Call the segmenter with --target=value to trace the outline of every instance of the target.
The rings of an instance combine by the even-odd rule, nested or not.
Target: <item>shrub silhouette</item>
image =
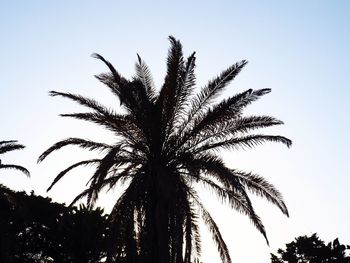
[[[350,263],[350,257],[346,253],[350,248],[350,246],[340,244],[338,238],[327,244],[318,237],[315,232],[312,236],[302,236],[298,237],[290,243],[286,244],[286,250],[278,249],[278,256],[271,254],[271,263],[281,263],[285,262],[292,263],[307,263],[305,262],[314,263]]]

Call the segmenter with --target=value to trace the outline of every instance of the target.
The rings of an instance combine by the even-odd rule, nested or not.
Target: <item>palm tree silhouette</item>
[[[242,112],[245,107],[271,91],[270,89],[248,90],[217,103],[213,102],[223,90],[239,73],[248,62],[244,60],[234,64],[212,80],[198,92],[194,93],[195,79],[195,52],[185,59],[182,52],[182,44],[170,35],[170,47],[167,60],[167,71],[164,83],[159,92],[154,87],[149,69],[139,55],[136,65],[136,75],[130,80],[121,76],[112,65],[99,54],[92,55],[106,64],[110,72],[97,75],[97,79],[106,85],[118,99],[125,113],[119,114],[94,100],[75,94],[51,91],[49,95],[67,98],[89,108],[91,112],[60,114],[64,116],[95,123],[113,132],[117,138],[115,142],[107,144],[79,138],[69,138],[58,142],[43,152],[38,161],[42,161],[51,153],[65,146],[74,145],[103,154],[103,158],[86,160],[73,164],[58,174],[48,189],[49,190],[67,173],[78,166],[95,165],[96,169],[88,183],[88,188],[75,198],[72,204],[86,197],[88,206],[93,206],[103,188],[113,188],[119,183],[129,183],[127,187],[115,204],[110,215],[110,242],[107,262],[187,263],[198,260],[201,252],[201,243],[198,222],[201,218],[208,227],[223,262],[231,262],[228,249],[215,222],[200,200],[194,187],[195,184],[202,184],[217,195],[222,202],[227,201],[233,209],[248,216],[253,224],[267,240],[265,229],[260,219],[254,210],[247,191],[264,198],[277,206],[288,217],[288,210],[279,191],[272,185],[259,175],[228,168],[217,153],[223,149],[250,148],[266,142],[280,142],[289,147],[292,141],[284,137],[275,135],[251,134],[256,129],[283,124],[280,120],[267,116],[243,116]]]
[[[25,146],[18,144],[16,140],[12,140],[8,141],[0,141],[0,154],[3,154],[10,151],[17,150],[25,148]],[[29,171],[25,168],[21,166],[17,165],[9,164],[2,164],[1,158],[0,160],[0,169],[13,169],[18,170],[24,173],[25,175],[29,177],[30,175]]]

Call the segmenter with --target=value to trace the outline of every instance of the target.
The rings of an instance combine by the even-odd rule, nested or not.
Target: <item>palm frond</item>
[[[244,187],[234,173],[218,160],[213,159],[214,158],[209,155],[205,159],[209,160],[212,158],[211,162],[203,162],[203,160],[197,159],[198,162],[202,162],[202,169],[205,169],[206,174],[214,176],[219,182],[223,184],[222,186],[218,186],[213,182],[202,177],[199,178],[199,182],[204,183],[210,186],[213,191],[223,200],[221,201],[229,200],[233,208],[242,213],[248,216],[251,220],[253,224],[260,232],[264,236],[267,243],[268,241],[265,229],[260,219],[256,214],[251,203],[250,199],[247,194]]]
[[[100,60],[106,64],[109,69],[111,73],[110,74],[106,73],[103,73],[95,76],[97,79],[109,87],[113,94],[115,94],[119,99],[121,104],[127,105],[130,110],[130,105],[128,102],[128,100],[126,92],[128,92],[128,87],[126,86],[129,86],[130,82],[120,75],[110,62],[106,60],[100,55],[96,53],[92,53],[92,57]]]
[[[110,62],[104,59],[104,57],[97,53],[94,53],[90,56],[92,57],[100,60],[105,63],[111,72],[113,76],[114,80],[118,85],[122,78],[121,76]]]
[[[130,176],[125,174],[121,174],[119,175],[113,176],[103,180],[103,182],[98,183],[91,185],[86,189],[82,191],[79,195],[77,195],[69,205],[70,207],[74,205],[80,200],[86,197],[93,192],[95,192],[99,193],[101,190],[103,188],[112,183],[116,183],[124,177]],[[88,207],[92,207],[93,206],[92,202],[91,204],[88,204]]]
[[[232,175],[232,171],[226,167],[222,159],[215,155],[208,153],[197,155],[187,154],[179,158],[184,166],[190,173],[193,176],[198,180],[200,175],[204,173],[209,176],[213,177],[222,184],[225,189],[244,189],[243,186],[236,177]],[[198,171],[194,173],[195,169]]]
[[[227,246],[222,237],[218,227],[208,211],[205,208],[199,200],[194,196],[192,196],[201,213],[201,215],[206,225],[211,233],[216,244],[222,261],[224,263],[230,263],[232,262]]]
[[[238,177],[241,182],[246,188],[246,189],[254,194],[261,197],[274,204],[287,216],[289,216],[288,210],[283,200],[282,194],[270,183],[262,177],[258,175],[250,173],[245,173],[240,171],[232,170],[233,174]]]
[[[132,178],[135,174],[138,174],[141,169],[137,170],[138,163],[131,163],[125,167],[122,171],[118,173],[114,173],[115,175],[111,176],[113,177],[108,178],[108,188],[107,192],[115,187],[118,182],[121,181],[123,185],[124,184],[128,178]]]
[[[191,139],[202,134],[207,137],[214,134],[218,132],[217,126],[220,126],[224,124],[228,121],[234,121],[240,117],[242,109],[249,104],[271,91],[270,89],[262,89],[254,91],[251,89],[241,93],[240,93],[228,99],[223,101],[211,108],[201,114],[199,114],[194,118],[192,127],[184,132],[183,140],[180,143],[178,147],[184,144]]]
[[[119,99],[121,105],[123,104],[123,100],[121,94],[121,86],[126,84],[128,81],[124,79],[123,80],[121,83],[117,84],[114,77],[112,73],[102,73],[94,75],[95,78],[108,87],[113,94]]]
[[[112,167],[116,165],[115,159],[117,154],[120,152],[122,145],[118,144],[108,151],[106,155],[102,158],[98,165],[94,174],[92,177],[93,178],[90,185],[100,184],[105,180],[108,173],[111,168]],[[93,194],[96,192],[92,192],[91,194],[87,196],[87,202],[88,204],[95,203],[95,202],[97,198],[97,194]]]
[[[271,89],[264,89],[254,90],[250,89],[229,98],[230,99],[225,100],[214,106],[212,110],[211,110],[206,114],[205,119],[210,121],[215,120],[226,120],[227,118],[238,117],[243,109],[248,105],[257,100],[261,97],[271,92]]]
[[[99,143],[88,140],[77,138],[69,138],[63,140],[56,143],[41,154],[38,159],[38,162],[42,162],[48,155],[55,151],[60,149],[65,146],[71,145],[75,145],[85,149],[103,151],[107,150],[111,148],[111,146],[103,143]]]
[[[109,247],[107,253],[107,262],[111,262],[113,258],[118,258],[122,252],[122,248],[125,248],[126,242],[128,241],[126,237],[128,236],[134,238],[135,236],[130,234],[130,224],[134,227],[135,219],[134,212],[137,205],[137,200],[140,200],[140,193],[142,196],[142,192],[139,188],[144,185],[143,181],[143,177],[135,175],[134,180],[132,180],[129,186],[122,194],[115,204],[109,216],[110,226],[110,238]],[[129,255],[124,255],[125,256],[131,256]]]
[[[205,184],[210,187],[210,189],[214,191],[222,201],[228,200],[234,209],[248,216],[251,220],[253,224],[262,234],[265,238],[266,242],[268,242],[265,229],[260,219],[256,214],[251,204],[251,202],[246,192],[244,186],[240,182],[236,175],[221,162],[217,157],[208,154],[191,160],[194,166],[200,166],[201,168],[206,174],[211,175],[223,185],[220,186],[210,180],[200,176],[197,180],[198,181]]]
[[[25,174],[28,177],[30,177],[30,173],[26,168],[22,167],[23,166],[9,164],[9,165],[4,164],[0,164],[0,169],[11,169],[18,170]]]
[[[50,191],[55,184],[64,176],[73,169],[80,166],[85,166],[97,163],[101,161],[101,159],[90,159],[92,160],[87,160],[76,163],[70,166],[64,170],[59,173],[54,179],[50,186],[48,187],[46,191]]]
[[[246,193],[245,189],[239,188],[231,190],[218,185],[210,180],[200,176],[199,182],[209,187],[209,189],[213,191],[220,198],[222,202],[228,201],[232,208],[239,212],[248,216],[251,220],[253,224],[259,231],[264,237],[267,243],[269,243],[267,237],[265,229],[259,217],[255,212],[252,206],[250,199]]]
[[[230,139],[222,141],[216,143],[206,144],[193,151],[197,153],[209,150],[215,150],[219,148],[233,149],[238,148],[252,148],[258,145],[260,145],[266,142],[277,142],[285,144],[288,148],[292,145],[292,141],[291,140],[287,138],[282,136],[264,135],[247,135],[249,136],[244,136],[237,138]]]
[[[0,141],[0,146],[3,144],[13,143],[17,143],[19,141],[15,140],[3,140],[5,141]]]
[[[190,202],[185,202],[186,221],[185,226],[185,236],[186,246],[184,260],[185,263],[190,262],[191,258],[192,250],[194,250],[195,251],[197,256],[200,257],[201,253],[201,241],[199,228],[198,223],[198,217],[195,210],[194,211],[193,204]]]
[[[231,125],[230,130],[231,134],[240,133],[246,133],[253,130],[263,128],[269,127],[277,125],[281,125],[284,124],[283,121],[277,119],[273,117],[267,116],[249,116],[247,117],[242,117],[235,120],[233,125]]]
[[[146,93],[148,98],[150,102],[154,102],[156,98],[156,92],[154,86],[153,77],[152,79],[151,73],[147,65],[141,58],[137,53],[138,61],[135,65],[135,69],[137,78],[141,81],[146,90]]]
[[[120,103],[127,112],[136,120],[141,128],[143,123],[144,125],[144,120],[150,118],[148,117],[152,114],[153,108],[150,106],[153,105],[153,99],[149,95],[147,89],[139,78],[135,78],[131,81],[124,81],[118,85],[114,82],[113,77],[109,74],[104,73],[96,76],[101,82],[105,84],[113,90],[114,90],[120,101]]]
[[[192,149],[196,147],[198,148],[205,143],[215,142],[234,137],[257,129],[269,127],[283,124],[283,122],[279,120],[269,116],[249,116],[247,117],[242,117],[236,118],[226,121],[216,122],[215,124],[205,128],[199,133],[197,133],[195,137],[183,146],[183,150],[191,151]]]
[[[105,114],[107,111],[107,114],[111,111],[97,101],[93,99],[89,98],[79,95],[70,93],[66,93],[54,91],[50,91],[49,94],[49,95],[53,97],[58,96],[64,97],[74,101],[84,106],[94,110],[100,113]]]
[[[175,96],[176,96],[176,101],[174,107],[174,111],[173,124],[171,124],[171,127],[179,126],[183,122],[186,115],[186,109],[189,105],[189,98],[192,94],[194,85],[196,80],[194,72],[195,66],[195,51],[187,59],[184,67],[180,75],[179,83],[177,88]]]
[[[25,146],[9,141],[11,142],[7,141],[9,142],[3,143],[5,145],[0,145],[0,154],[2,154],[10,151],[17,150],[25,148]]]
[[[225,87],[236,77],[247,63],[246,59],[236,63],[232,65],[225,70],[217,77],[212,80],[202,89],[193,102],[193,107],[191,108],[197,112],[210,103],[214,98],[218,96]]]
[[[215,78],[211,81],[204,87],[201,90],[195,97],[192,101],[190,109],[187,113],[187,117],[184,121],[180,127],[180,131],[183,131],[191,121],[193,121],[195,116],[203,111],[221,92],[239,73],[247,63],[246,59],[236,63],[231,66],[222,72],[219,76]]]
[[[124,115],[104,115],[97,113],[72,113],[70,114],[60,114],[61,117],[66,117],[73,118],[85,121],[94,123],[100,125],[117,134],[120,135],[134,143],[141,141],[139,140],[145,136],[140,129],[135,124],[131,119]]]
[[[184,68],[184,63],[183,59],[182,46],[180,42],[173,37],[169,36],[171,46],[168,52],[167,65],[167,72],[162,89],[158,98],[157,105],[159,105],[162,110],[161,117],[161,128],[167,137],[171,128],[175,114],[174,109],[175,111],[176,104],[179,97],[179,89],[181,89],[181,76],[183,72]]]
[[[61,117],[65,117],[72,118],[85,121],[94,123],[102,126],[113,132],[121,133],[123,134],[126,129],[122,126],[118,125],[120,123],[113,122],[112,120],[108,120],[102,115],[98,113],[93,113],[88,112],[84,113],[74,113],[60,114]]]

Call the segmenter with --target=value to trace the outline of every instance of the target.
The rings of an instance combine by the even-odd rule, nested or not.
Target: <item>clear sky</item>
[[[51,156],[42,164],[36,164],[37,157],[54,142],[63,138],[76,136],[104,141],[111,140],[110,134],[91,125],[58,117],[58,113],[68,113],[80,108],[68,100],[48,97],[48,90],[67,91],[93,97],[112,107],[119,105],[107,90],[92,77],[107,70],[103,65],[89,56],[96,51],[110,60],[118,70],[128,77],[132,76],[137,51],[151,67],[156,84],[161,85],[165,72],[165,62],[168,46],[167,35],[173,35],[183,42],[185,54],[197,50],[197,79],[200,86],[231,64],[244,58],[250,62],[243,72],[227,89],[223,97],[248,89],[271,88],[273,92],[248,108],[248,113],[269,114],[283,120],[285,125],[267,131],[274,134],[282,134],[294,140],[293,148],[287,149],[281,145],[264,145],[252,150],[223,153],[228,166],[258,173],[275,185],[283,194],[290,211],[290,218],[283,217],[279,210],[266,202],[253,198],[257,210],[265,223],[270,241],[270,248],[245,217],[217,203],[208,193],[203,193],[203,199],[217,221],[230,250],[234,263],[246,263],[269,262],[269,254],[297,236],[317,232],[327,242],[339,236],[340,242],[350,244],[350,205],[349,148],[350,120],[349,116],[350,54],[350,1],[279,1],[60,1],[0,1],[1,58],[0,63],[0,111],[1,117],[0,140],[16,139],[28,147],[23,151],[18,151],[4,155],[3,162],[22,164],[32,172],[31,180],[13,171],[0,172],[0,182],[16,190],[34,191],[38,194],[46,195],[45,190],[58,172],[88,155],[71,147]],[[81,169],[62,180],[48,195],[56,201],[69,203],[84,186],[90,171]],[[205,231],[203,261],[213,263],[219,262],[219,256]],[[108,208],[113,200],[113,192],[99,202]]]

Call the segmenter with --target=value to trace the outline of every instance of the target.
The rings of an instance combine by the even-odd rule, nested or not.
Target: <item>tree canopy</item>
[[[13,263],[46,263],[51,262],[74,263],[91,263],[100,262],[106,255],[107,216],[101,208],[89,209],[84,206],[74,207],[68,207],[63,204],[52,202],[50,198],[46,198],[38,196],[33,193],[29,195],[23,192],[15,192],[6,188],[7,192],[11,192],[11,199],[0,197],[0,262]]]
[[[341,244],[337,238],[327,244],[322,240],[318,237],[319,236],[315,233],[309,236],[299,236],[293,241],[287,244],[285,249],[279,249],[277,252],[278,256],[271,254],[271,263],[281,263],[285,262],[292,263],[350,263],[350,258],[349,254],[350,250],[350,246]]]

